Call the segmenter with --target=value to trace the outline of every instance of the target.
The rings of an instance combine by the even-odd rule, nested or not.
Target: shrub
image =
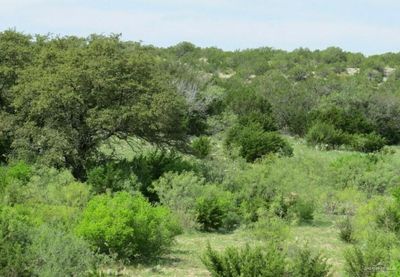
[[[298,200],[298,198],[297,194],[291,195],[289,197],[285,197],[283,196],[285,195],[281,194],[274,199],[269,208],[273,214],[283,219],[285,219],[289,218],[292,214],[290,214],[290,210],[291,210]]]
[[[300,221],[301,222],[308,222],[313,220],[314,218],[315,205],[313,201],[309,200],[298,199],[295,204],[294,206],[294,210],[293,210]]]
[[[311,250],[307,247],[303,247],[298,249],[294,257],[292,266],[291,271],[292,276],[305,277],[321,277],[330,276],[331,266],[327,263],[327,259],[323,257],[320,253],[313,255]]]
[[[204,231],[212,231],[224,229],[225,230],[230,230],[234,228],[238,223],[238,219],[235,219],[233,200],[233,198],[230,192],[224,191],[217,187],[218,186],[209,185],[204,188],[204,190],[201,195],[196,199],[195,214],[196,220],[200,225],[200,229]]]
[[[125,259],[131,262],[136,259],[141,258],[155,258],[167,251],[171,245],[175,236],[180,233],[180,228],[171,214],[168,209],[160,206],[156,207],[151,206],[142,196],[133,196],[126,192],[117,192],[114,196],[106,195],[100,195],[95,197],[88,203],[87,207],[84,211],[82,218],[76,229],[77,234],[85,239],[95,247],[99,249],[101,253],[111,254],[114,253],[121,259]]]
[[[350,144],[351,148],[357,151],[370,153],[368,152],[375,152],[381,150],[386,144],[386,139],[375,133],[371,133],[369,134],[355,134],[350,136]]]
[[[244,158],[249,162],[252,162],[262,157],[267,154],[273,153],[277,153],[286,156],[291,156],[293,153],[293,149],[286,140],[281,137],[278,133],[274,132],[265,132],[257,125],[243,126],[239,125],[232,128],[228,133],[226,143],[228,146],[233,145],[240,147],[240,155]]]
[[[188,161],[184,160],[182,156],[174,152],[163,151],[152,151],[149,153],[135,157],[132,161],[128,162],[133,174],[134,173],[137,176],[140,183],[140,192],[152,202],[158,202],[159,198],[155,191],[153,190],[152,186],[152,182],[160,178],[164,173],[169,172],[173,172],[180,173],[186,171],[196,171],[196,166]]]
[[[244,249],[228,248],[222,253],[219,253],[214,250],[208,244],[208,248],[202,258],[203,263],[210,272],[212,277],[232,277],[237,276],[260,277],[266,277],[285,276],[285,263],[284,256],[280,250],[274,245],[270,245],[266,248],[256,247],[251,248],[247,245]]]
[[[276,216],[264,215],[265,216],[260,215],[258,221],[252,224],[252,232],[257,239],[279,243],[283,242],[284,240],[288,238],[290,229],[287,221]]]
[[[125,190],[130,192],[139,191],[153,203],[158,202],[159,198],[157,194],[152,187],[152,182],[160,178],[165,172],[175,172],[179,173],[185,171],[190,171],[196,169],[195,165],[186,160],[180,155],[174,152],[170,152],[165,150],[152,150],[150,152],[136,156],[132,160],[106,161],[102,164],[91,168],[88,172],[88,183],[93,186],[93,190],[97,193],[103,193],[108,190],[114,192]]]
[[[96,259],[89,246],[86,242],[72,235],[72,234],[53,229],[45,225],[43,225],[34,232],[32,238],[32,243],[29,248],[29,252],[33,260],[32,263],[32,271],[37,276],[49,277],[58,276],[82,276],[86,274],[95,267]]]
[[[370,233],[366,240],[364,244],[355,246],[345,252],[345,272],[351,276],[357,277],[360,276],[366,277],[371,276],[376,276],[378,272],[380,272],[389,265],[390,255],[390,250],[394,240],[389,239],[387,235],[383,233]]]
[[[29,180],[26,184],[16,181],[12,181],[6,188],[3,194],[3,201],[11,206],[18,206],[25,214],[29,215],[33,223],[39,225],[46,223],[50,225],[55,225],[62,229],[72,229],[80,215],[82,210],[86,205],[90,197],[90,188],[87,184],[76,182],[74,178],[68,170],[58,170],[53,168],[41,167],[35,167],[32,172]]]
[[[350,243],[354,242],[355,238],[354,237],[354,229],[353,225],[349,216],[346,216],[344,220],[343,220],[338,223],[339,233],[340,238],[345,242]]]
[[[261,127],[263,131],[277,131],[276,122],[274,116],[273,117],[272,107],[268,100],[263,96],[255,92],[239,83],[238,86],[242,86],[242,89],[234,88],[230,91],[227,99],[230,103],[231,110],[238,116],[238,122],[240,126],[247,126],[255,124]]]
[[[10,180],[19,180],[25,183],[29,181],[29,180],[32,175],[33,171],[31,166],[22,161],[21,161],[14,164],[9,165],[6,171],[6,178]]]
[[[8,207],[0,207],[0,276],[8,276],[12,277],[27,276],[31,276],[31,264],[30,257],[26,254],[31,241],[30,238],[30,227],[27,223],[27,218],[17,212],[13,209]]]
[[[329,123],[317,122],[309,129],[306,135],[306,139],[309,144],[313,145],[326,146],[329,148],[336,148],[342,145],[347,143],[347,135],[341,131],[335,128],[335,126]]]
[[[185,172],[178,174],[179,173],[168,172],[162,176],[159,180],[155,181],[152,186],[159,197],[161,203],[171,209],[178,217],[182,225],[187,228],[192,228],[196,225],[195,210],[196,203],[195,199],[203,192],[206,184],[204,179],[199,177],[193,172]]]
[[[0,167],[0,192],[4,192],[5,191],[7,186],[14,185],[18,185],[18,186],[26,184],[28,182],[32,175],[32,167],[24,162],[20,161],[22,162],[17,162],[13,164],[9,164],[8,166]]]
[[[379,227],[384,228],[385,228],[390,231],[399,234],[400,232],[400,189],[398,186],[397,188],[393,190],[392,194],[394,199],[394,202],[390,204],[385,207],[384,211],[377,215],[377,222]]]
[[[270,209],[272,213],[281,218],[291,220],[295,220],[299,222],[308,222],[313,220],[314,216],[313,216],[315,209],[315,205],[313,201],[309,200],[305,200],[301,198],[295,193],[291,193],[285,197],[281,194],[282,195],[277,196],[271,204]]]
[[[336,160],[331,164],[332,168],[332,180],[334,185],[340,188],[346,188],[353,187],[368,193],[369,196],[377,193],[381,194],[397,185],[400,179],[399,175],[396,172],[396,168],[398,167],[396,158],[380,153],[375,153],[363,154],[356,153],[344,156]]]
[[[91,185],[93,191],[97,194],[105,193],[106,191],[115,192],[123,190],[127,191],[131,191],[137,190],[139,186],[136,175],[132,174],[130,167],[127,163],[122,161],[123,162],[110,162],[102,166],[98,166],[90,170],[87,175],[88,175],[87,183]]]
[[[199,137],[192,141],[192,148],[195,155],[200,158],[204,158],[208,156],[211,150],[211,143],[209,138],[204,136]]]
[[[153,184],[155,190],[160,197],[160,202],[170,208],[174,213],[178,215],[185,227],[193,228],[196,224],[203,231],[231,230],[237,226],[240,221],[236,212],[233,200],[233,196],[230,192],[223,190],[220,186],[212,184],[207,184],[204,179],[199,177],[194,172],[186,172],[179,174],[170,172],[166,174]]]

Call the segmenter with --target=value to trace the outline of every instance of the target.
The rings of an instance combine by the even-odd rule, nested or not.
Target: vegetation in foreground
[[[331,48],[321,51],[298,50],[287,52],[266,48],[225,53],[217,48],[200,49],[187,42],[165,49],[120,40],[118,36],[63,37],[29,36],[10,30],[0,34],[0,276],[399,276],[400,197],[399,178],[400,159],[397,145],[400,140],[400,54],[390,54],[368,57]]]

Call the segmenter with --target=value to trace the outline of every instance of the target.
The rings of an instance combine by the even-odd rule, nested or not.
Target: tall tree
[[[15,111],[17,126],[15,135],[12,145],[15,155],[30,160],[39,157],[40,161],[58,166],[66,165],[72,168],[74,176],[84,178],[88,161],[95,155],[99,145],[110,137],[115,136],[124,139],[130,136],[136,136],[157,144],[180,145],[185,141],[186,128],[185,121],[186,105],[184,99],[177,94],[164,76],[160,72],[157,62],[140,45],[121,42],[118,36],[92,36],[86,39],[71,37],[51,39],[44,42],[34,62],[22,72],[18,85],[14,87],[12,104]]]
[[[8,30],[0,33],[0,161],[4,161],[9,153],[11,144],[11,139],[13,131],[13,123],[12,108],[10,104],[11,98],[11,88],[17,83],[19,72],[30,63],[33,55],[33,51],[31,37],[23,34],[18,33],[12,30]]]

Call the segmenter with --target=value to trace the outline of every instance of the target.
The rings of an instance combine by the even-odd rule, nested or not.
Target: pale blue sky
[[[346,50],[370,54],[400,51],[400,0],[246,0],[103,0],[0,0],[0,30],[14,27],[19,31],[32,34],[38,33],[43,34],[50,33],[64,35],[77,35],[84,36],[94,33],[122,33],[125,40],[141,40],[146,44],[153,44],[159,46],[169,46],[181,41],[189,41],[201,46],[215,46],[229,50],[267,46],[281,49],[290,50],[300,47],[307,47],[313,49],[321,49],[331,46],[339,46]]]

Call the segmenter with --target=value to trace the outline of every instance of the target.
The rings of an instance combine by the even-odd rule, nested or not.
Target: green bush
[[[33,272],[36,276],[50,277],[57,276],[83,276],[95,268],[96,262],[97,259],[86,242],[69,233],[66,233],[44,225],[33,232],[32,239],[32,243],[29,247],[29,253],[32,259],[32,263],[31,267]]]
[[[270,245],[266,248],[256,247],[251,248],[247,245],[244,249],[228,248],[222,253],[219,253],[214,250],[208,244],[208,248],[202,258],[203,263],[210,272],[212,277],[233,277],[237,276],[256,277],[268,277],[285,276],[285,258],[282,252],[275,245]]]
[[[340,221],[338,224],[339,231],[339,235],[342,241],[349,243],[355,242],[353,241],[355,240],[354,233],[354,229],[353,225],[349,216],[346,216],[344,220]]]
[[[370,153],[368,152],[375,152],[380,150],[387,144],[386,139],[375,133],[371,133],[369,134],[355,134],[350,136],[350,144],[351,148],[357,151]]]
[[[142,196],[133,196],[126,192],[117,192],[114,196],[108,195],[99,195],[90,200],[76,229],[76,233],[85,239],[95,247],[102,253],[111,254],[116,254],[119,259],[123,259],[131,262],[139,258],[155,258],[167,251],[173,242],[174,237],[180,233],[180,228],[168,209],[160,206],[156,207],[151,206]]]
[[[19,186],[26,184],[28,182],[32,175],[33,171],[32,167],[24,162],[20,161],[20,162],[13,163],[3,167],[0,167],[0,193],[5,191],[6,190],[8,186],[18,185]]]
[[[282,242],[289,237],[290,228],[288,222],[281,218],[267,214],[268,215],[259,215],[258,221],[250,225],[252,232],[256,238],[266,241],[270,241],[278,243]]]
[[[158,202],[159,198],[155,191],[153,190],[152,186],[152,182],[160,178],[164,173],[169,172],[175,172],[180,173],[186,171],[196,171],[196,165],[186,160],[180,155],[175,152],[163,151],[159,151],[155,150],[157,151],[152,151],[146,154],[140,155],[134,158],[129,164],[133,174],[137,176],[140,183],[140,192],[152,202]]]
[[[255,125],[243,126],[239,125],[232,128],[229,132],[225,143],[229,146],[234,145],[240,148],[240,155],[244,158],[249,162],[252,162],[268,154],[272,153],[276,153],[280,154],[284,156],[291,156],[293,153],[293,149],[286,140],[281,137],[278,133],[272,132],[266,132],[261,129],[259,125]]]
[[[309,129],[306,135],[306,139],[308,144],[322,146],[329,148],[336,148],[342,145],[347,143],[347,135],[340,130],[336,129],[334,125],[328,123],[317,122]]]
[[[6,170],[6,174],[5,178],[9,180],[7,181],[12,181],[19,180],[25,183],[29,181],[29,180],[32,175],[33,171],[31,166],[22,161],[15,163],[8,166]]]
[[[214,231],[223,230],[228,231],[234,229],[239,223],[240,219],[236,212],[233,196],[230,192],[223,190],[221,186],[206,183],[204,179],[199,177],[194,172],[186,172],[179,174],[170,172],[166,174],[157,181],[153,183],[154,189],[160,197],[160,202],[170,208],[180,219],[184,227],[191,228],[197,227],[204,231]]]
[[[398,166],[397,163],[397,158],[381,153],[368,153],[370,154],[353,153],[353,154],[340,157],[331,163],[332,183],[338,188],[356,188],[368,193],[370,196],[375,193],[383,194],[387,190],[396,187],[400,179],[399,175],[396,172]]]
[[[330,276],[331,267],[328,263],[325,257],[319,253],[313,255],[312,251],[306,246],[298,249],[293,259],[291,270],[291,276],[302,277],[321,277]]]
[[[204,190],[200,196],[196,198],[195,214],[196,220],[200,225],[200,230],[207,231],[226,230],[228,231],[234,229],[238,224],[239,219],[235,215],[234,211],[235,211],[232,194],[230,192],[224,191],[217,187],[218,186],[209,185],[204,188]]]
[[[309,222],[313,220],[314,219],[315,203],[310,200],[306,200],[299,198],[294,205],[294,210],[293,210],[300,221],[301,222]]]
[[[98,166],[91,169],[88,173],[87,183],[91,185],[93,191],[97,194],[105,193],[106,191],[115,192],[124,190],[134,192],[132,191],[138,190],[139,186],[136,175],[131,172],[129,165],[125,162],[110,162],[102,166]]]
[[[76,182],[75,179],[68,170],[59,170],[51,168],[35,166],[32,170],[31,177],[27,183],[22,183],[16,180],[10,183],[3,192],[3,202],[8,205],[13,206],[17,206],[27,214],[36,225],[40,225],[44,223],[51,225],[55,225],[62,229],[72,229],[83,209],[86,205],[91,195],[90,188],[87,184]]]
[[[352,248],[348,250],[344,253],[345,263],[345,270],[348,275],[353,277],[357,277],[361,276],[365,277],[372,276],[376,276],[380,272],[387,268],[390,262],[390,250],[393,245],[394,241],[388,238],[387,234],[381,233],[375,233],[370,233],[363,245],[356,245]]]
[[[263,131],[277,131],[276,121],[273,115],[272,107],[268,100],[263,96],[257,93],[245,86],[239,82],[237,87],[233,88],[229,90],[229,94],[227,98],[229,105],[232,110],[238,117],[238,122],[240,126],[259,125]]]
[[[31,267],[31,261],[29,255],[27,255],[30,243],[31,243],[31,226],[27,223],[28,219],[24,216],[15,211],[17,210],[7,207],[0,207],[0,276],[4,276],[17,277],[32,276]]]
[[[400,188],[398,187],[393,190],[392,194],[394,199],[394,202],[389,204],[385,207],[384,211],[377,215],[377,222],[379,227],[383,228],[395,233],[400,234]]]
[[[271,204],[270,208],[269,208],[272,213],[279,217],[283,219],[297,221],[298,223],[309,222],[313,220],[314,216],[315,206],[314,201],[309,200],[305,200],[294,193],[291,193],[285,196],[282,194],[277,196]]]
[[[192,148],[195,155],[200,158],[204,158],[208,156],[211,150],[211,142],[209,138],[204,136],[202,136],[192,141]]]
[[[139,191],[153,203],[158,202],[159,198],[157,194],[152,187],[152,182],[160,178],[165,172],[179,172],[196,170],[196,166],[183,158],[183,156],[171,151],[163,150],[153,150],[136,156],[131,160],[108,161],[104,161],[98,165],[92,167],[87,171],[88,178],[87,182],[93,187],[94,192],[99,193],[103,193],[107,191],[115,192],[124,190],[130,192]]]
[[[199,177],[193,172],[189,172],[177,173],[169,172],[165,174],[159,179],[153,183],[153,187],[160,199],[160,203],[171,209],[180,220],[182,226],[189,229],[194,228],[196,224],[196,220],[195,211],[196,203],[195,199],[202,194],[206,185],[205,180]]]

